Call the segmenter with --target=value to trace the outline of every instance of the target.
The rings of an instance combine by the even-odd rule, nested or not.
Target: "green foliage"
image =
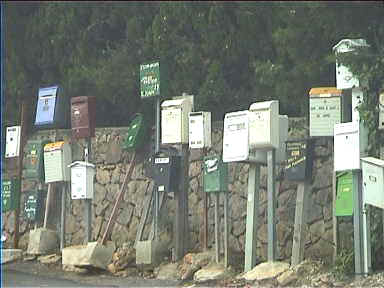
[[[336,277],[340,279],[346,277],[344,276],[350,275],[355,272],[354,271],[354,253],[353,249],[342,249],[344,250],[340,251],[335,260],[335,262],[333,268],[333,272]]]

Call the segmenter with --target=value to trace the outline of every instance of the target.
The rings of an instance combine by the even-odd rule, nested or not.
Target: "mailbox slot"
[[[336,177],[336,197],[334,210],[335,212],[335,216],[353,216],[353,201],[354,197],[352,188],[353,182],[352,175],[352,171],[346,172],[340,172]]]
[[[24,162],[23,178],[28,179],[36,179],[40,181],[44,181],[44,156],[43,158],[44,146],[50,141],[44,140],[30,140],[26,143],[25,150],[26,154]]]
[[[2,213],[14,210],[18,207],[19,207],[20,201],[20,181],[15,177],[11,179],[6,179],[2,180],[2,191],[1,195],[2,201]]]
[[[379,208],[384,209],[384,160],[379,159],[372,157],[361,158],[362,165],[363,185],[363,203],[372,205]]]
[[[159,192],[177,192],[179,189],[178,185],[179,185],[180,172],[181,166],[181,157],[172,155],[166,155],[154,155],[152,158],[152,165],[153,169],[152,174],[156,185]]]
[[[211,147],[211,112],[190,112],[189,115],[189,147],[192,149],[198,149],[202,148]]]
[[[6,141],[5,154],[5,158],[18,157],[20,152],[20,140],[21,126],[14,126],[10,127],[7,127],[6,132]]]
[[[95,165],[87,162],[77,161],[69,165],[71,169],[71,199],[93,199],[94,191],[94,183],[95,169]]]
[[[204,158],[204,192],[228,192],[228,164],[223,162],[220,156],[208,156]]]
[[[288,180],[295,181],[303,181],[307,179],[311,179],[312,175],[313,153],[313,142],[309,139],[299,139],[293,140],[286,141],[286,154],[285,175]]]
[[[70,181],[70,168],[67,166],[72,162],[71,152],[71,148],[68,142],[58,141],[60,142],[49,143],[44,146],[44,163],[45,183],[57,182],[64,181]]]
[[[95,126],[96,104],[96,96],[79,96],[71,98],[71,116],[72,136],[75,138],[87,138],[95,136]]]
[[[135,114],[135,115],[128,128],[127,135],[127,136],[123,144],[123,148],[129,151],[132,151],[142,146],[143,146],[145,138],[145,132],[146,128],[144,119],[142,114],[139,113]]]

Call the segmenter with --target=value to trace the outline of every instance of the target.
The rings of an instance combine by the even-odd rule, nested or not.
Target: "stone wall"
[[[114,200],[118,193],[122,183],[132,155],[121,148],[127,128],[96,128],[96,135],[92,140],[92,161],[96,166],[96,172],[92,210],[92,241],[102,237],[114,204]],[[305,257],[322,258],[329,261],[333,252],[332,237],[332,201],[333,139],[315,141],[314,170],[310,190],[309,212],[307,229],[308,234],[305,246]],[[118,248],[124,243],[134,243],[146,196],[152,193],[153,181],[144,174],[143,163],[148,155],[148,146],[138,154],[138,160],[119,210],[117,219],[111,237]],[[229,163],[229,187],[230,227],[229,244],[231,250],[244,254],[248,173],[249,165],[242,163]],[[278,254],[280,259],[290,259],[292,245],[297,183],[284,180],[277,183],[277,224]],[[190,156],[189,181],[189,225],[191,244],[191,249],[199,247],[199,241],[203,207],[202,198],[202,151],[192,150]],[[80,244],[85,241],[84,200],[71,200],[68,192],[66,203],[66,246]],[[261,166],[261,180],[258,240],[258,255],[261,260],[265,260],[267,251],[267,227],[266,166]],[[45,138],[53,141],[65,139],[71,141],[73,161],[83,160],[84,140],[71,140],[70,130],[49,131],[37,131],[31,138]],[[222,123],[214,123],[212,135],[212,148],[207,151],[208,155],[222,152]],[[303,120],[291,119],[289,138],[300,138],[308,134]],[[14,212],[3,213],[3,225],[8,237],[4,247],[12,246]],[[59,232],[60,214],[60,197],[55,197],[52,206],[53,213],[48,224]],[[26,249],[28,241],[28,231],[33,228],[32,223],[27,223],[21,214],[20,223],[20,247]],[[174,212],[174,202],[170,196],[166,209],[167,217],[166,229],[171,247],[172,223]],[[214,246],[214,202],[209,198],[209,246]],[[34,188],[37,182],[23,180],[22,187],[21,212],[23,209],[25,192]],[[222,198],[220,212],[223,216]],[[147,236],[150,224],[145,231]],[[54,196],[59,196],[59,189]]]

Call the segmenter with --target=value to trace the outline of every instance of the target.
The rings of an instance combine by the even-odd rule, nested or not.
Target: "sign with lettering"
[[[312,142],[308,138],[303,140],[292,140],[286,141],[286,162],[285,166],[286,178],[289,180],[298,181],[302,181],[311,177],[312,175],[312,155],[313,147]]]
[[[309,110],[310,118],[310,136],[333,136],[333,132],[334,124],[341,123],[341,115],[342,117],[341,108],[341,99],[340,95],[335,97],[310,97],[310,112]]]
[[[164,95],[164,90],[165,80],[164,82],[165,75],[164,66],[160,66],[160,62],[151,62],[153,63],[144,64],[140,65],[140,82],[141,98],[147,98],[149,97],[160,96],[162,92]],[[160,85],[160,78],[162,81]],[[160,77],[161,74],[161,78]]]
[[[24,204],[24,214],[26,218],[32,221],[40,221],[43,219],[41,219],[43,214],[42,212],[43,206],[42,204],[44,196],[42,195],[47,191],[39,190],[35,190],[33,191],[28,191],[26,192],[26,196]]]

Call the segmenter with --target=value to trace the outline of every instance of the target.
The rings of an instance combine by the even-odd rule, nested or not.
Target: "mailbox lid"
[[[228,192],[228,164],[223,162],[220,156],[214,156],[210,156],[204,157],[204,163],[203,161],[204,171],[204,192]]]
[[[140,147],[144,144],[146,127],[146,123],[142,114],[138,113],[136,114],[135,114],[133,119],[128,127],[127,136],[124,141],[123,146],[124,149],[129,150],[134,150]]]
[[[24,164],[23,177],[27,179],[38,179],[44,181],[44,159],[43,155],[44,151],[44,146],[50,142],[47,140],[28,140],[25,147],[26,154]]]
[[[341,172],[337,173],[336,180],[336,197],[334,210],[335,212],[335,216],[353,216],[353,201],[354,197],[353,192],[353,186],[352,171],[347,172]]]
[[[363,200],[365,204],[369,204],[379,208],[384,209],[384,160],[379,159],[372,157],[365,157],[360,159],[362,163],[363,185]]]
[[[313,148],[314,144],[312,139],[296,139],[286,141],[286,160],[285,167],[286,179],[294,181],[303,181],[312,177],[313,155]]]
[[[72,135],[76,138],[86,138],[95,136],[95,130],[96,100],[96,96],[78,96],[71,98],[71,119]]]
[[[1,193],[2,205],[2,212],[6,212],[14,210],[20,205],[20,191],[21,187],[20,182],[18,178],[14,177],[15,178],[7,179],[3,179],[2,182],[2,189]]]

